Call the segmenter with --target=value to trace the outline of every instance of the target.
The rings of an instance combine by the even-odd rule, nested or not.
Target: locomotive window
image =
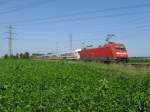
[[[123,46],[116,46],[116,48],[115,46],[116,50],[125,50],[127,49]]]

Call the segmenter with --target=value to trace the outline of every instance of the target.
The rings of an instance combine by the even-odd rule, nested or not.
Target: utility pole
[[[9,29],[8,32],[5,32],[9,35],[8,36],[6,39],[8,40],[8,55],[11,56],[13,55],[13,38],[14,40],[13,35],[14,35],[13,30],[14,29],[11,25],[7,28]]]
[[[58,42],[56,42],[56,56],[58,52]]]
[[[72,33],[69,38],[71,39],[69,39],[70,47],[71,52],[72,50],[72,40],[73,42],[72,37]]]
[[[85,43],[84,42],[80,43],[82,44],[82,49],[85,48]]]

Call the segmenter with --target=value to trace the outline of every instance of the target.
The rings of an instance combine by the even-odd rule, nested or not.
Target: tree
[[[29,59],[30,58],[30,54],[27,52],[25,52],[24,55],[24,59]]]
[[[16,56],[17,59],[21,58],[20,57],[19,53],[17,53]]]
[[[8,55],[6,53],[4,56],[4,59],[8,59]]]
[[[22,53],[20,53],[20,58],[23,59],[24,58],[24,54]]]

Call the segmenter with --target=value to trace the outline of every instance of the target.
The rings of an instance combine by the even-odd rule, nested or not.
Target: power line
[[[130,6],[120,7],[115,8],[111,8],[100,10],[93,10],[84,12],[80,12],[66,15],[59,16],[51,17],[44,18],[34,19],[34,21],[38,20],[42,20],[53,19],[62,18],[72,16],[78,16],[88,14],[98,13],[102,12],[100,13],[105,12],[114,11],[118,10],[116,11],[120,10],[131,9],[137,8],[146,7],[150,6],[150,3],[146,3],[148,4],[143,4]]]
[[[13,0],[2,0],[4,1],[0,1],[0,5],[6,4],[12,1]]]
[[[59,50],[58,44],[60,43],[56,42],[55,44],[57,45],[55,45],[56,53],[57,54]]]
[[[69,22],[69,21],[90,20],[90,19],[103,18],[105,17],[106,18],[106,17],[115,17],[115,16],[128,16],[128,15],[139,15],[139,14],[146,14],[149,13],[150,11],[132,12],[131,13],[110,14],[110,15],[95,16],[95,17],[86,17],[86,18],[61,19],[61,18],[63,18],[63,17],[72,17],[72,16],[77,16],[77,15],[79,16],[81,14],[81,15],[84,15],[84,14],[91,14],[92,13],[93,14],[95,12],[96,14],[97,12],[103,12],[104,11],[105,12],[105,11],[114,11],[114,10],[119,10],[119,9],[131,9],[132,8],[146,7],[149,6],[150,4],[141,4],[142,5],[126,6],[127,7],[109,8],[109,9],[104,9],[104,10],[96,10],[96,11],[86,11],[86,12],[79,12],[80,13],[68,14],[69,15],[55,16],[55,17],[39,18],[39,19],[33,19],[33,21],[30,21],[30,22],[24,22],[24,24],[22,24],[23,23],[23,21],[21,22],[20,20],[17,24],[19,24],[20,21],[20,24],[22,24],[22,25],[30,25],[31,24],[32,25],[32,24],[44,24],[44,23],[60,23],[60,22],[67,22],[68,21]],[[53,19],[53,21],[48,21],[50,20]],[[54,20],[54,19],[58,19],[58,20]],[[32,23],[29,23],[32,22]],[[60,20],[59,19],[60,19]],[[26,24],[25,23],[26,23]]]
[[[124,13],[114,14],[106,15],[91,17],[79,18],[67,19],[63,19],[51,21],[48,21],[50,18],[46,21],[40,21],[45,19],[43,18],[40,19],[42,20],[36,19],[38,23],[34,23],[35,22],[36,22],[35,20],[34,22],[29,24],[23,24],[26,25],[38,24],[49,23],[57,23],[64,22],[77,21],[88,20],[100,18],[108,18],[112,17],[125,16],[135,15],[144,14],[149,14],[150,11],[139,11],[141,12],[136,12]],[[142,4],[140,5],[128,6],[124,7],[112,8],[101,10],[96,10],[99,11],[103,11],[101,12],[105,11],[109,11],[110,9],[110,11],[114,9],[116,10],[117,9],[128,9],[133,8],[146,7],[150,5],[150,4]],[[88,14],[88,12],[91,13],[94,11],[88,11],[86,12],[81,12],[73,14],[68,15],[69,16],[73,16],[79,14]],[[57,17],[61,17],[68,16],[66,15],[62,16],[55,16]],[[54,18],[56,17],[51,17],[51,19]],[[60,18],[55,18],[58,19]]]
[[[72,38],[72,34],[71,33],[69,38],[70,38],[69,42],[70,40],[70,51],[72,51],[72,43],[73,45],[72,40],[73,42]]]
[[[14,38],[13,37],[13,36],[15,33],[14,34],[12,30],[14,29],[11,25],[7,28],[9,28],[8,32],[5,32],[9,35],[8,36],[6,39],[8,40],[8,55],[11,56],[13,55],[13,42],[12,42]]]
[[[136,12],[122,13],[115,14],[105,15],[95,16],[89,17],[79,18],[67,19],[63,19],[51,21],[43,21],[39,22],[41,21],[36,22],[36,21],[32,23],[20,24],[20,26],[29,25],[38,24],[36,25],[47,23],[54,23],[69,22],[77,21],[90,20],[100,18],[110,18],[114,17],[129,16],[138,15],[145,14],[149,14],[150,12],[149,10],[145,11],[140,11]],[[16,26],[19,26],[19,24],[17,25],[16,23]]]
[[[123,10],[132,9],[146,7],[150,6],[150,3],[146,3],[148,4],[142,4],[129,6],[121,7],[111,8],[99,10],[92,10],[83,12],[79,12],[70,14],[63,15],[50,17],[41,18],[33,19],[28,22],[30,22],[34,21],[35,22],[44,21],[58,19],[70,17],[77,16],[81,16],[90,14],[99,13],[107,12],[114,11]],[[21,23],[26,21],[19,21]]]
[[[0,14],[5,14],[19,11],[29,8],[31,8],[45,4],[46,4],[50,2],[54,1],[56,0],[40,0],[38,1],[30,2],[30,3],[22,5],[19,5],[19,7],[15,7],[17,6],[7,9],[6,11],[1,11]]]

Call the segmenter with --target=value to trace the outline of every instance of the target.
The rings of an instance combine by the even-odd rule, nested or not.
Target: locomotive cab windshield
[[[125,46],[116,46],[115,49],[119,51],[126,51],[126,50]]]

